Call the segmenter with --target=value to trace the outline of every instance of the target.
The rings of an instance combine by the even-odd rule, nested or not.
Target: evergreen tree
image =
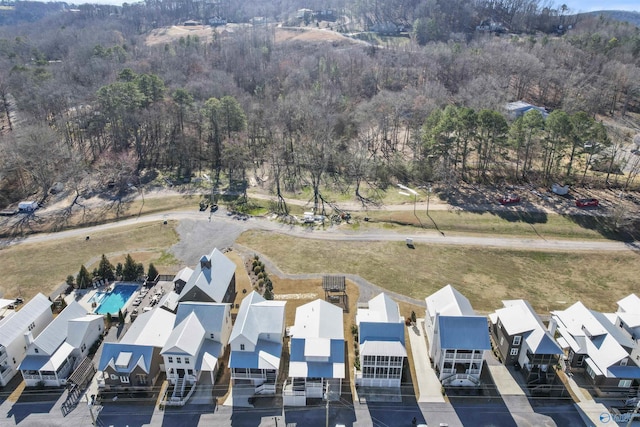
[[[265,290],[263,296],[266,300],[273,300],[274,298],[273,292],[268,288],[265,288]]]
[[[148,268],[148,272],[147,277],[148,275],[148,280],[153,281],[158,275],[159,274],[153,263],[150,263]]]
[[[118,321],[122,324],[126,323],[125,322],[125,317],[121,309],[119,309],[118,314]]]
[[[68,286],[73,287],[75,286],[75,279],[73,275],[68,275],[66,279],[66,282]]]
[[[116,278],[122,278],[123,274],[123,267],[122,263],[117,263],[115,271]]]
[[[129,254],[127,254],[123,268],[122,273],[123,280],[128,281],[134,281],[138,278],[139,272],[139,264],[137,264]]]
[[[92,282],[92,278],[90,274],[84,265],[82,265],[78,274],[76,278],[76,283],[78,288],[83,289],[87,288],[91,283]]]
[[[104,254],[102,254],[101,260],[99,264],[98,271],[98,276],[109,281],[114,280],[115,276],[114,271],[114,267]]]

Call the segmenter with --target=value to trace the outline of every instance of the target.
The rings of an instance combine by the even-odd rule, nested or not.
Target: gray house
[[[180,302],[192,301],[197,302],[230,303],[234,301],[236,292],[235,287],[235,271],[236,267],[235,263],[228,258],[216,248],[208,255],[203,255],[195,269],[191,274],[180,292]]]

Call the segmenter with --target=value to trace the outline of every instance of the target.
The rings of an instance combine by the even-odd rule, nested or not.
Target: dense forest
[[[553,181],[637,189],[640,103],[640,28],[599,16],[574,16],[564,5],[554,9],[534,0],[335,1],[331,2],[272,1],[208,2],[152,0],[119,7],[85,5],[52,13],[39,20],[0,27],[0,205],[5,206],[31,195],[44,200],[55,187],[83,197],[108,188],[119,191],[160,178],[183,182],[206,173],[219,188],[234,183],[242,187],[251,177],[277,194],[309,187],[320,204],[325,187],[347,192],[364,203],[375,201],[377,191],[399,182],[420,185],[434,181],[450,187],[460,182],[549,184]],[[210,27],[207,37],[186,35],[165,43],[149,43],[149,31],[182,23],[187,19],[230,24]],[[522,100],[540,107],[514,119],[506,113],[505,103]],[[283,34],[306,31],[317,35],[303,40],[285,38]]]

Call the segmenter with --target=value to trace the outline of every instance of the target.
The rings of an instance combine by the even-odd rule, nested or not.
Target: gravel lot
[[[231,223],[227,221],[217,221],[214,216],[210,222],[200,220],[184,219],[180,221],[177,230],[180,236],[180,241],[169,249],[171,254],[188,266],[195,265],[202,256],[211,252],[214,247],[221,249],[233,246],[236,239],[246,228],[239,224]],[[203,213],[203,218],[205,214],[208,218],[208,213]]]

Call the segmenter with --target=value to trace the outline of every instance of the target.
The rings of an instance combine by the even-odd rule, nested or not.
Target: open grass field
[[[346,242],[299,239],[277,234],[253,231],[242,234],[238,242],[268,257],[287,273],[324,273],[329,274],[346,273],[357,274],[381,287],[421,300],[446,284],[452,284],[470,300],[475,309],[481,312],[489,312],[501,307],[501,299],[527,298],[542,315],[553,309],[561,309],[579,300],[592,309],[615,312],[615,302],[630,293],[639,291],[637,279],[640,274],[639,255],[631,252],[599,253],[577,253],[492,249],[485,248],[418,245],[413,251],[401,242]]]
[[[90,271],[97,266],[101,255],[105,254],[114,265],[118,262],[122,262],[128,252],[138,262],[144,263],[146,270],[149,262],[153,262],[161,270],[165,267],[174,265],[176,261],[164,251],[179,240],[175,229],[175,223],[164,225],[157,223],[148,223],[123,227],[103,232],[93,233],[90,240],[80,238],[56,240],[34,244],[25,243],[0,249],[0,291],[6,299],[20,295],[28,299],[40,292],[48,295],[70,275],[76,275],[81,265],[86,263]]]

